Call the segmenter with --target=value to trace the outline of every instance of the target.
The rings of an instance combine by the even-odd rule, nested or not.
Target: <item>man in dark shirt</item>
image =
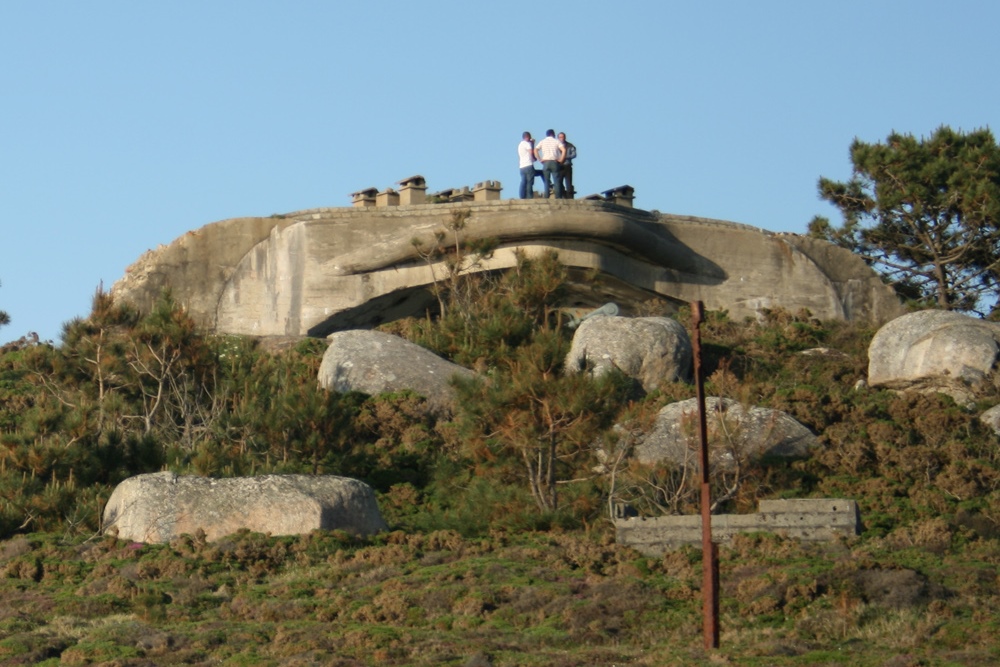
[[[576,157],[577,153],[575,145],[567,141],[565,133],[561,132],[558,135],[558,141],[564,145],[566,151],[565,158],[561,164],[558,176],[561,183],[562,197],[568,199],[573,199],[575,194],[573,186],[573,169],[572,162]]]

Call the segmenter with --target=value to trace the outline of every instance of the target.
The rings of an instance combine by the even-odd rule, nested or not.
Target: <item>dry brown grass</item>
[[[984,664],[1000,605],[995,565],[1000,548],[983,541],[967,557],[950,547],[940,550],[940,525],[931,523],[903,533],[838,545],[812,546],[765,535],[742,536],[722,550],[722,649],[708,654],[701,647],[701,570],[697,550],[685,549],[657,558],[643,557],[603,536],[566,532],[463,538],[449,530],[426,534],[391,533],[370,544],[318,533],[291,539],[239,533],[217,544],[136,548],[107,540],[63,545],[45,536],[22,538],[14,545],[0,544],[13,562],[42,562],[43,578],[21,578],[12,567],[0,581],[0,594],[20,611],[0,615],[0,664],[115,664],[124,667],[179,664],[352,665],[464,665],[474,659],[489,665],[623,664],[636,665],[797,665],[836,664],[823,657],[850,645],[857,666],[883,665],[906,655],[933,665],[936,656],[968,642],[954,665]],[[921,569],[906,566],[905,561],[921,562]],[[250,573],[267,562],[265,574]]]

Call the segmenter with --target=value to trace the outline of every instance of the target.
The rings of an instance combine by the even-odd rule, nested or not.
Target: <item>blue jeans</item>
[[[555,198],[562,198],[562,185],[560,177],[559,179],[560,166],[559,162],[553,160],[543,162],[543,175],[544,195],[545,199],[549,197],[550,191],[554,183]]]
[[[520,178],[519,197],[522,199],[529,199],[533,198],[533,183],[535,174],[534,165],[520,168]]]

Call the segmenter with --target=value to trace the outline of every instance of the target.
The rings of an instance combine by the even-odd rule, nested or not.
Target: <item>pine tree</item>
[[[819,179],[820,196],[841,209],[844,223],[837,228],[820,216],[810,222],[810,233],[861,254],[906,297],[952,310],[985,312],[996,304],[998,279],[1000,275],[1000,150],[988,128],[964,134],[943,126],[927,138],[918,139],[908,134],[891,133],[884,143],[869,144],[856,139],[849,148],[855,175],[847,182]]]
[[[8,325],[11,319],[6,311],[0,310],[0,326]]]

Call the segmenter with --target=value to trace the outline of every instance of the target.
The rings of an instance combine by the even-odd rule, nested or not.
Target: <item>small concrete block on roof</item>
[[[376,194],[376,205],[381,207],[388,206],[398,206],[400,203],[400,194],[388,187],[387,189]]]
[[[421,175],[415,175],[400,180],[396,183],[401,186],[401,188],[408,186],[414,187],[425,186],[426,182],[425,178]]]
[[[499,200],[502,188],[500,182],[491,180],[478,183],[473,187],[474,201],[492,201]]]
[[[374,206],[376,202],[376,198],[378,191],[376,187],[370,187],[350,194],[353,207],[359,207]]]
[[[618,205],[625,206],[630,208],[633,206],[634,194],[634,188],[629,185],[623,185],[602,192],[604,198],[609,201]]]
[[[416,175],[403,179],[398,182],[400,188],[400,197],[399,204],[404,206],[411,205],[418,205],[426,203],[426,193],[427,187],[425,178],[420,175]]]

